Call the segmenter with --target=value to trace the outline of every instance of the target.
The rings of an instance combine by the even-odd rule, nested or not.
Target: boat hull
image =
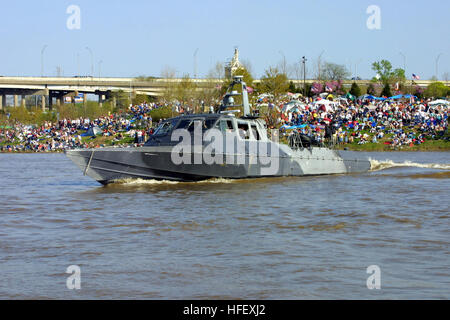
[[[190,162],[178,164],[173,160],[173,147],[108,148],[72,150],[66,151],[66,155],[88,176],[103,184],[107,184],[121,179],[149,179],[179,181],[197,181],[215,178],[224,178],[235,179],[263,177],[321,175],[330,174],[358,173],[370,170],[370,160],[357,152],[334,150],[316,147],[311,149],[293,150],[286,146],[280,145],[274,154],[262,157],[255,153],[244,152],[240,153],[218,155],[218,159],[223,160],[208,164],[202,155],[192,153]]]

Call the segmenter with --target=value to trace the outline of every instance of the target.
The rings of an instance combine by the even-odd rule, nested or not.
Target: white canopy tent
[[[315,107],[322,105],[326,107],[325,108],[327,112],[334,111],[334,110],[337,106],[337,104],[336,102],[323,99],[321,100],[315,101],[312,103],[314,106]]]
[[[443,105],[450,106],[450,102],[446,100],[440,99],[436,100],[435,100],[428,103],[428,104],[432,106],[437,105]]]
[[[303,110],[304,110],[306,105],[303,103],[297,100],[293,100],[285,104],[284,105],[282,108],[282,112],[288,112],[293,109],[297,108]]]

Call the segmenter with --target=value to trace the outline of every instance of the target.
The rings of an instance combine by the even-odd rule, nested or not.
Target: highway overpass
[[[86,94],[94,94],[98,96],[98,100],[100,104],[109,97],[112,92],[120,90],[133,95],[139,94],[143,94],[151,96],[160,96],[169,83],[176,83],[182,81],[182,79],[157,79],[143,80],[135,78],[106,78],[84,77],[0,77],[0,110],[5,106],[7,101],[6,97],[10,95],[14,97],[13,102],[13,106],[19,106],[19,97],[21,97],[21,104],[24,105],[26,96],[33,95],[39,95],[43,97],[42,102],[42,109],[52,108],[55,99],[57,104],[63,104],[66,97],[74,97],[83,92],[86,102]],[[361,85],[367,85],[371,82],[368,80],[346,80],[343,85],[350,86],[353,81]],[[211,79],[192,79],[200,89],[204,85],[210,83]],[[425,87],[433,81],[426,80],[415,80],[416,85]],[[299,86],[303,85],[303,80],[292,80],[295,84]],[[308,79],[307,83],[315,82],[318,80]],[[450,85],[450,81],[444,81],[445,85]],[[220,84],[221,80],[214,80],[216,82]],[[261,80],[255,80],[256,83]]]

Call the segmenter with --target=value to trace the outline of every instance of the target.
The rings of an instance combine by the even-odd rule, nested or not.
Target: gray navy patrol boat
[[[214,178],[240,179],[247,178],[338,174],[367,172],[371,167],[370,160],[360,153],[343,150],[335,150],[319,144],[310,137],[299,133],[289,136],[289,145],[279,143],[268,137],[266,124],[264,120],[250,114],[250,110],[246,85],[241,76],[235,76],[228,90],[218,113],[184,115],[165,120],[142,147],[115,147],[67,150],[66,155],[87,175],[101,183],[106,184],[125,179],[149,179],[179,181],[199,181]],[[236,117],[229,107],[243,107],[243,117]],[[243,104],[235,105],[233,96],[240,96]],[[241,93],[232,89],[239,85]]]

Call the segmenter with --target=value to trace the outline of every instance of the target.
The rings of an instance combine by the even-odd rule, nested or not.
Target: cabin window
[[[250,139],[250,134],[249,127],[247,123],[238,123],[238,131],[241,138],[246,140]]]
[[[217,127],[223,132],[232,132],[234,129],[232,120],[220,120]]]
[[[253,124],[251,125],[251,129],[254,139],[259,140],[261,140],[261,137],[258,130],[257,131],[257,126]]]
[[[180,121],[177,127],[177,129],[187,129],[192,121],[192,119],[184,119]]]
[[[165,135],[169,133],[173,128],[177,121],[175,120],[171,121],[163,122],[156,130],[154,134],[155,135]]]
[[[216,123],[217,122],[217,118],[214,119],[214,118],[210,119],[206,119],[205,122],[205,127],[208,129],[214,128],[213,127]]]
[[[199,122],[201,123],[201,126],[202,130],[207,130],[211,128],[215,123],[217,119],[182,119],[177,127],[177,129],[185,129],[191,132],[193,132],[195,127],[195,124]]]

